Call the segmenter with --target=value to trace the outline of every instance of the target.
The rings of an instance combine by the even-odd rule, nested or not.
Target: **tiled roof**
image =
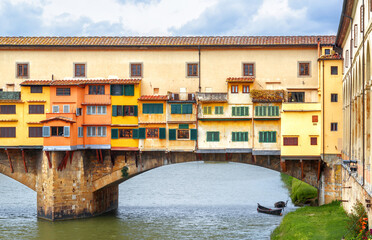
[[[76,121],[73,120],[73,119],[61,116],[56,116],[58,117],[53,117],[40,121],[40,123],[48,122],[51,121],[55,121],[59,120],[71,123],[75,123]]]
[[[254,82],[255,78],[253,77],[230,77],[225,81],[230,82]]]
[[[138,100],[145,101],[164,101],[168,100],[168,95],[145,95],[141,96]]]
[[[0,119],[0,122],[18,122],[18,120],[16,119]]]
[[[183,36],[173,37],[0,37],[0,47],[18,47],[22,46],[37,47],[66,47],[70,46],[93,47],[137,47],[144,46],[148,47],[173,46],[251,46],[274,45],[317,45],[317,39],[320,38],[322,44],[334,44],[336,36],[327,36],[197,36],[187,37]]]
[[[51,86],[72,85],[79,85],[100,84],[139,84],[141,81],[141,79],[65,79],[63,80],[27,80],[21,83],[22,86],[31,86],[36,85]]]
[[[6,99],[0,99],[0,103],[23,103],[23,101],[22,100],[18,100]]]

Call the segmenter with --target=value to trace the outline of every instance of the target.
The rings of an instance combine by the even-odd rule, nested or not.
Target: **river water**
[[[103,216],[87,219],[57,222],[50,222],[37,219],[36,212],[36,193],[24,186],[0,174],[0,239],[40,239],[44,240],[63,239],[87,239],[91,240],[106,239],[255,239],[268,239],[272,231],[280,224],[282,217],[256,213],[257,202],[271,207],[276,201],[288,199],[288,191],[280,179],[280,173],[251,165],[235,163],[215,163],[193,162],[164,166],[144,173],[128,180],[119,186],[119,207],[117,211]],[[294,210],[294,206],[290,203],[285,212]]]

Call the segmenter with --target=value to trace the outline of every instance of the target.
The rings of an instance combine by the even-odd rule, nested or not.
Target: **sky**
[[[0,0],[0,36],[223,36],[264,36],[287,35],[337,35],[343,0]]]

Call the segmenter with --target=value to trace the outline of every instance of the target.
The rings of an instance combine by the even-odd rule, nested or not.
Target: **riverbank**
[[[298,239],[305,240],[310,239],[312,240],[341,239],[347,230],[349,218],[340,204],[340,202],[334,202],[329,204],[316,207],[308,206],[299,208],[295,211],[285,215],[281,224],[274,231],[271,236],[271,240]]]
[[[317,189],[308,184],[290,176],[285,174],[281,173],[281,178],[283,182],[284,182],[290,193],[290,196],[292,201],[294,205],[298,206],[302,206],[307,204],[313,206],[317,205]]]

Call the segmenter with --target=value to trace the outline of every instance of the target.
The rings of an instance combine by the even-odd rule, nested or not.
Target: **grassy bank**
[[[301,205],[314,203],[317,197],[317,189],[308,184],[290,176],[282,173],[281,176],[282,181],[283,181],[289,190],[291,194],[290,194],[292,202],[296,205]]]
[[[293,212],[291,212],[285,215],[281,224],[278,228],[275,229],[271,236],[271,240],[298,239],[305,240],[310,239],[312,240],[341,239],[347,228],[348,219],[347,215],[341,206],[339,202],[333,202],[333,203],[317,207],[313,207],[309,206],[300,208]]]

